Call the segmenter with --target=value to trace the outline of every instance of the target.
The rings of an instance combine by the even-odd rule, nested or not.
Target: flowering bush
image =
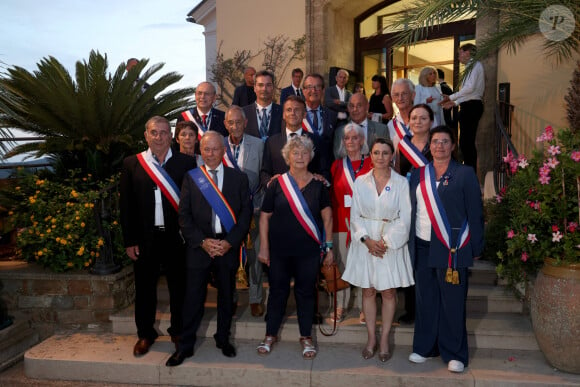
[[[508,186],[497,195],[497,201],[507,215],[505,227],[505,250],[498,252],[499,263],[497,267],[498,273],[512,285],[527,280],[530,274],[536,274],[543,264],[545,258],[553,258],[562,263],[577,263],[580,250],[579,207],[578,187],[580,180],[580,135],[567,129],[560,130],[556,136],[552,128],[548,126],[536,141],[543,144],[542,151],[535,151],[533,156],[529,161],[524,155],[515,159],[510,152],[504,159],[512,173]]]
[[[117,177],[98,183],[93,181],[91,175],[81,178],[73,173],[70,178],[60,181],[54,181],[34,175],[24,175],[19,178],[17,185],[10,190],[2,193],[10,201],[9,221],[17,231],[17,251],[21,257],[29,261],[34,261],[56,272],[61,272],[72,269],[82,269],[90,267],[103,251],[106,242],[99,231],[95,214],[95,203],[109,195],[119,195],[116,191],[103,190],[104,187],[116,182]],[[120,227],[118,223],[118,209],[113,206],[111,216],[111,222],[101,221],[103,229],[109,230],[115,243],[113,247],[114,256],[124,257],[124,252],[120,236]]]

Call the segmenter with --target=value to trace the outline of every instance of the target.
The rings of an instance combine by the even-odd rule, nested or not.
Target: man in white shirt
[[[254,89],[256,93],[257,99],[254,103],[243,107],[244,112],[248,121],[245,131],[246,134],[260,138],[265,142],[268,137],[281,131],[282,119],[282,107],[273,102],[274,92],[274,75],[270,72],[266,70],[260,70],[255,77]]]
[[[461,63],[468,66],[472,64],[471,70],[464,78],[463,82],[459,91],[449,96],[445,96],[440,104],[446,109],[452,108],[459,105],[459,119],[460,133],[459,144],[464,161],[464,164],[472,166],[477,173],[477,150],[475,144],[477,128],[483,112],[483,104],[482,100],[485,87],[484,67],[479,61],[473,62],[472,56],[476,54],[476,45],[469,43],[460,46],[458,56]]]
[[[337,113],[337,125],[345,124],[348,117],[348,110],[347,108],[348,102],[352,94],[345,87],[349,78],[349,74],[345,69],[340,69],[335,77],[336,85],[332,87],[328,87],[325,92],[325,106]]]

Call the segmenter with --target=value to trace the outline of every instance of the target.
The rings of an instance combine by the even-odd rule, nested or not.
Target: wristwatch
[[[368,238],[369,240],[369,236],[367,235],[365,235],[361,237],[360,240],[363,244]]]

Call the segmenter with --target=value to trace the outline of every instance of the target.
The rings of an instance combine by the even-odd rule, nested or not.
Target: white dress
[[[415,86],[415,92],[414,105],[424,103],[430,106],[434,114],[434,122],[433,126],[445,125],[445,122],[443,114],[443,108],[438,105],[442,98],[442,94],[439,85],[428,87],[419,84]],[[428,103],[425,101],[430,97],[434,98],[432,102]]]
[[[379,196],[376,190],[375,182],[372,170],[366,174],[358,177],[354,182],[353,201],[350,220],[352,237],[346,260],[346,267],[342,278],[355,286],[366,288],[374,288],[378,291],[394,288],[410,286],[414,284],[413,272],[407,245],[409,235],[411,219],[411,205],[409,193],[409,185],[407,179],[399,175],[391,169],[391,178]],[[360,241],[361,237],[366,235],[375,240],[379,239],[381,235],[388,248],[384,256],[380,258],[372,256],[365,245]]]

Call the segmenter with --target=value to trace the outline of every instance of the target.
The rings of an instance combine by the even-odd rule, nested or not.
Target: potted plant
[[[497,195],[498,204],[507,215],[504,227],[505,237],[505,249],[497,253],[499,259],[497,270],[500,277],[507,279],[509,285],[526,284],[535,277],[530,303],[530,313],[535,334],[539,345],[550,364],[564,371],[580,373],[580,291],[580,214],[579,210],[580,164],[580,129],[573,126],[577,121],[570,105],[578,99],[578,86],[579,72],[577,69],[568,101],[570,128],[560,130],[556,133],[549,125],[536,140],[543,147],[535,151],[531,160],[522,155],[516,158],[510,153],[504,158],[512,174],[508,186]]]

